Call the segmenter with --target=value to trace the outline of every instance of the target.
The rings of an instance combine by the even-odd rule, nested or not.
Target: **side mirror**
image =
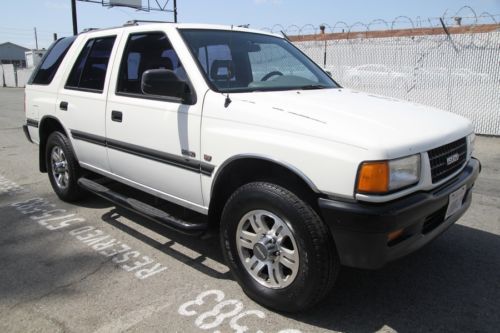
[[[146,95],[151,95],[161,97],[169,97],[178,98],[181,102],[190,101],[191,94],[190,93],[188,84],[179,78],[172,70],[162,69],[153,69],[143,72],[141,80],[141,90]]]

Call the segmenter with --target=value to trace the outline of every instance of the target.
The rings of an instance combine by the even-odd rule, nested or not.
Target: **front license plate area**
[[[466,191],[466,185],[462,186],[462,187],[450,194],[449,199],[449,201],[445,217],[445,220],[456,213],[462,206],[463,201]]]

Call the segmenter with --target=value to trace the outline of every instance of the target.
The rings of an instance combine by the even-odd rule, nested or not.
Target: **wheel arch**
[[[217,170],[214,176],[210,192],[209,217],[212,224],[218,224],[225,203],[233,192],[239,187],[247,183],[257,181],[268,181],[284,187],[294,192],[305,200],[315,209],[317,209],[317,198],[322,194],[310,178],[305,175],[301,170],[291,164],[268,156],[244,154],[234,156],[226,160]]]
[[[68,133],[62,124],[60,120],[53,116],[45,116],[40,120],[39,127],[39,170],[44,173],[47,172],[46,159],[45,153],[47,140],[51,133],[57,131],[61,132],[69,138]]]

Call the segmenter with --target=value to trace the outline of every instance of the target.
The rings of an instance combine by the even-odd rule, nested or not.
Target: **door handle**
[[[61,101],[59,106],[60,110],[67,111],[68,109],[68,102],[64,101]]]
[[[123,118],[122,112],[118,111],[112,111],[111,116],[111,120],[117,122],[122,122],[122,118]]]

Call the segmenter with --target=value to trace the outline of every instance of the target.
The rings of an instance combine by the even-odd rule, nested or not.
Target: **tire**
[[[242,186],[230,197],[224,208],[221,221],[221,244],[225,259],[235,279],[250,298],[271,309],[283,312],[298,312],[312,307],[326,296],[334,285],[340,266],[339,260],[334,243],[328,228],[310,205],[288,190],[275,184],[263,182],[254,182]],[[278,237],[273,241],[269,238],[275,234],[273,230],[279,230]],[[266,225],[269,230],[263,238]]]
[[[74,202],[82,198],[84,193],[77,183],[81,170],[72,148],[70,141],[63,133],[55,131],[48,137],[46,147],[46,166],[50,182],[54,191],[61,200],[68,202]],[[62,163],[63,164],[55,165],[58,163]],[[59,170],[55,169],[59,166]]]

